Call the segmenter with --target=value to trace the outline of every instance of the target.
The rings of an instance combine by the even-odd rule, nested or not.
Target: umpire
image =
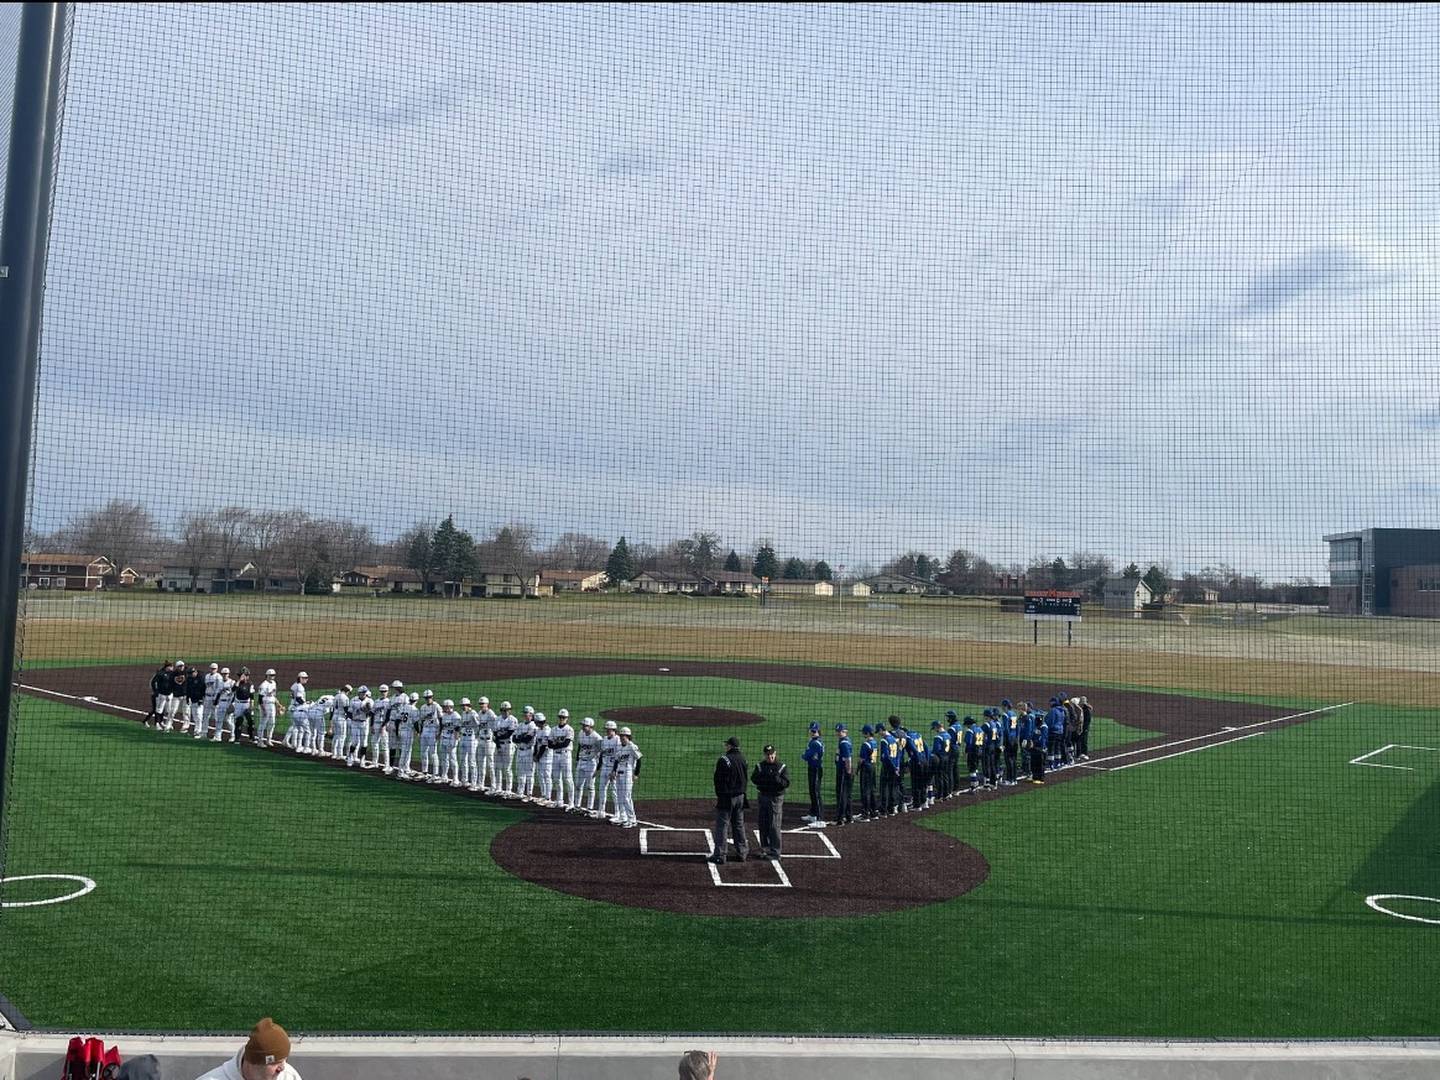
[[[714,788],[716,796],[716,809],[713,830],[713,852],[708,861],[717,864],[724,864],[726,860],[726,831],[728,827],[737,852],[737,860],[744,861],[748,856],[748,843],[743,812],[748,802],[746,794],[749,774],[748,765],[741,751],[738,738],[731,736],[726,740],[726,750],[717,761],[714,774]]]
[[[781,834],[784,793],[791,783],[787,766],[777,760],[776,751],[772,744],[763,747],[763,761],[755,767],[751,777],[759,794],[759,826],[761,847],[765,858],[775,860],[781,858]]]

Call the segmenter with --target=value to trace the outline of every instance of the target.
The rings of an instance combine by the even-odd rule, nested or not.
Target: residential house
[[[115,564],[104,555],[36,552],[21,555],[21,586],[28,589],[53,589],[74,591],[103,589],[106,578],[116,572]]]
[[[874,594],[923,595],[934,588],[933,584],[922,579],[908,575],[894,574],[880,574],[864,580]]]
[[[710,570],[700,575],[704,591],[712,595],[754,594],[760,590],[761,582],[752,573],[743,571]]]
[[[369,588],[382,592],[397,593],[422,593],[424,589],[423,579],[418,572],[407,567],[390,564],[356,566],[340,575],[340,583],[345,586]]]
[[[493,567],[479,568],[466,585],[469,596],[482,598],[521,597],[528,595],[538,595],[539,573],[523,574],[518,570]]]
[[[540,571],[540,585],[550,585],[554,592],[573,592],[598,591],[603,587],[605,579],[604,569],[594,570],[547,570]]]
[[[1108,613],[1127,615],[1138,617],[1144,607],[1152,602],[1152,590],[1141,578],[1115,577],[1106,580],[1103,589],[1103,608]]]
[[[159,587],[164,571],[164,564],[148,562],[134,562],[121,569],[115,578],[115,582],[119,587],[128,589],[150,587]]]
[[[833,582],[814,579],[791,579],[775,578],[770,581],[768,588],[771,595],[786,596],[829,597],[834,595]]]
[[[841,596],[849,596],[857,598],[865,598],[870,596],[872,591],[871,586],[863,581],[854,581],[841,584],[839,588]]]
[[[255,566],[248,561],[237,567],[226,568],[207,564],[193,567],[170,564],[164,564],[157,584],[161,590],[171,592],[223,593],[238,591],[252,591],[259,587]]]
[[[633,579],[634,590],[646,593],[667,594],[684,594],[693,595],[704,590],[705,584],[700,577],[687,571],[674,571],[646,570]]]

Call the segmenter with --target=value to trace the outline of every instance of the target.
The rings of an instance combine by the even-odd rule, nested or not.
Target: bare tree
[[[213,513],[202,512],[187,515],[180,521],[177,555],[182,565],[188,570],[190,578],[189,592],[196,591],[201,569],[214,559],[218,540]]]
[[[286,572],[296,580],[296,591],[303,595],[306,591],[327,593],[342,558],[342,533],[346,523],[337,520],[312,518],[300,511],[290,515],[288,530],[279,547],[281,563]]]
[[[337,547],[342,570],[347,570],[356,566],[369,564],[375,556],[376,546],[368,525],[350,521],[337,521],[334,541]]]
[[[568,532],[561,535],[551,546],[546,556],[547,565],[556,569],[579,570],[591,570],[605,567],[612,545],[607,541],[591,535],[579,532]]]
[[[421,522],[412,526],[399,536],[395,543],[400,559],[400,563],[420,575],[424,594],[430,593],[430,583],[436,569],[433,548],[433,538],[435,526],[427,522]]]
[[[253,524],[251,512],[245,507],[232,505],[221,508],[211,516],[211,524],[215,538],[215,554],[218,564],[224,569],[224,590],[228,592],[232,588],[235,566],[247,544]]]
[[[284,564],[284,546],[292,534],[292,519],[303,513],[297,510],[259,511],[250,515],[250,526],[246,536],[245,551],[249,559],[255,565],[260,590],[266,589],[275,570]]]
[[[136,559],[155,550],[157,546],[158,530],[153,516],[140,503],[112,498],[105,506],[82,515],[73,523],[73,544],[87,553],[103,555],[115,564],[117,572]]]

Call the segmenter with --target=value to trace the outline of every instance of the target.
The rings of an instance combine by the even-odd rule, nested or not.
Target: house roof
[[[1107,579],[1104,584],[1104,595],[1134,595],[1138,587],[1143,587],[1147,593],[1151,592],[1150,588],[1141,578],[1128,578],[1121,577]]]
[[[772,578],[770,582],[770,586],[781,585],[806,586],[814,586],[822,583],[829,584],[833,582],[810,578],[805,579],[787,578]]]
[[[92,554],[68,553],[24,553],[21,560],[22,564],[39,563],[51,564],[56,563],[70,565],[89,565],[101,561],[110,562],[105,556]]]
[[[758,579],[751,572],[739,571],[713,570],[705,572],[702,576],[705,580],[715,583],[747,583],[758,584]]]
[[[702,584],[701,578],[687,572],[674,572],[658,570],[646,570],[637,575],[637,579],[641,577],[648,577],[658,582],[666,582],[678,584]]]
[[[934,583],[914,576],[895,573],[873,575],[862,580],[866,583],[881,581],[898,581],[924,588],[934,587]]]
[[[422,579],[419,573],[410,568],[396,565],[383,564],[379,565],[360,566],[354,567],[349,573],[359,574],[365,577],[393,581],[401,581],[420,582]]]
[[[542,580],[555,581],[570,581],[579,582],[604,573],[604,569],[582,570],[555,570],[547,569],[541,571]]]

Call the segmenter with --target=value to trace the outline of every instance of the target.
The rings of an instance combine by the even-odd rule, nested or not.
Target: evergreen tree
[[[778,576],[779,564],[775,549],[767,542],[761,546],[756,554],[753,567],[753,572],[756,577],[773,579]]]
[[[742,562],[736,551],[731,549],[724,563],[724,569],[728,572],[742,572],[744,569]]]
[[[915,558],[914,571],[914,576],[925,581],[931,581],[938,568],[928,555],[920,554]]]
[[[1150,588],[1153,600],[1162,601],[1169,590],[1169,579],[1158,566],[1152,564],[1144,575],[1143,582]]]
[[[791,557],[786,561],[781,575],[784,580],[798,580],[805,579],[808,574],[808,568],[803,561],[795,557]]]
[[[1135,580],[1142,578],[1142,572],[1136,563],[1132,562],[1125,567],[1122,573],[1122,578]]]
[[[634,560],[626,540],[622,535],[612,550],[607,561],[606,572],[607,584],[616,588],[623,582],[633,579],[637,573]]]
[[[469,533],[456,527],[450,514],[436,529],[431,539],[431,563],[443,581],[456,583],[457,587],[452,595],[459,596],[458,584],[475,573],[477,558],[475,541]]]
[[[813,574],[816,579],[822,581],[833,581],[833,571],[827,562],[822,559],[816,562],[813,568]]]

